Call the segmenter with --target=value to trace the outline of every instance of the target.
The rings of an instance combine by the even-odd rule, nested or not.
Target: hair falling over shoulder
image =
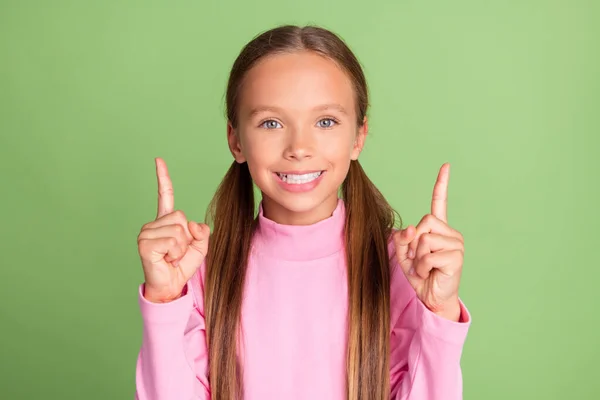
[[[346,222],[345,235],[348,276],[348,313],[347,400],[383,400],[389,398],[390,388],[389,364],[390,354],[390,270],[387,246],[397,215],[367,176],[358,161],[352,161],[349,172],[342,186],[342,195],[346,208]],[[237,400],[242,398],[243,387],[241,368],[237,362],[237,343],[242,304],[244,281],[252,237],[256,224],[253,182],[247,165],[234,162],[227,172],[209,207],[209,220],[214,224],[209,245],[205,283],[205,314],[209,359],[209,376],[212,400]],[[243,48],[232,67],[226,92],[227,118],[234,128],[237,124],[237,104],[239,91],[245,75],[261,58],[274,54],[297,51],[313,51],[331,59],[343,68],[351,79],[356,92],[357,124],[362,125],[368,106],[368,94],[366,81],[361,66],[353,53],[340,38],[328,30],[313,26],[281,26],[258,35]]]

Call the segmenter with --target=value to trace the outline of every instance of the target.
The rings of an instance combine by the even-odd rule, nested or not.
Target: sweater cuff
[[[144,284],[139,285],[138,292],[138,301],[142,317],[144,323],[159,323],[166,324],[187,321],[194,306],[192,296],[186,282],[186,285],[183,290],[184,295],[173,301],[166,303],[155,303],[148,300],[144,297]]]
[[[447,342],[461,346],[464,345],[471,322],[471,317],[469,312],[463,302],[459,298],[459,302],[461,311],[459,322],[452,321],[437,315],[426,307],[421,301],[418,301],[418,309],[421,316],[421,325],[422,329],[425,333]]]

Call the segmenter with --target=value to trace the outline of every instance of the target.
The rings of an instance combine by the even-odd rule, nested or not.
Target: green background
[[[599,292],[598,232],[600,100],[599,7],[598,1],[321,1],[55,1],[1,1],[0,16],[0,160],[1,172],[0,240],[2,255],[0,274],[0,399],[133,399],[135,362],[141,339],[141,323],[137,302],[137,287],[143,277],[135,240],[142,225],[155,217],[157,196],[154,157],[161,156],[168,162],[175,189],[176,205],[192,219],[201,220],[209,200],[231,160],[225,141],[224,93],[228,71],[241,47],[256,34],[281,23],[320,24],[337,32],[349,43],[365,67],[372,97],[371,131],[362,160],[367,171],[407,223],[415,223],[429,210],[431,191],[439,166],[448,160],[452,165],[448,222],[465,235],[466,251],[461,294],[474,318],[462,359],[465,399],[600,399]]]

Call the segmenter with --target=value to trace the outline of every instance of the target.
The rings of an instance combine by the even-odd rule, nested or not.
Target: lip
[[[275,173],[279,174],[283,174],[288,175],[288,174],[297,175],[312,174],[310,173],[324,172],[324,170],[312,170],[300,171],[297,170],[293,171],[279,171]]]
[[[327,170],[315,170],[311,171],[289,171],[276,173],[275,171],[273,174],[274,178],[282,189],[289,192],[296,193],[302,193],[309,192],[316,188],[322,180],[325,175],[327,174]],[[297,174],[299,175],[311,173],[315,173],[316,172],[321,172],[320,176],[312,181],[306,183],[298,184],[293,184],[285,182],[280,178],[278,174]]]

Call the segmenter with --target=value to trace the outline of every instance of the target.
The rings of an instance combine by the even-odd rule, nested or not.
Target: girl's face
[[[350,161],[358,158],[367,133],[366,121],[359,127],[357,123],[354,89],[348,76],[335,62],[311,52],[297,52],[266,57],[247,73],[239,96],[238,125],[236,129],[228,125],[228,137],[230,148],[237,162],[247,162],[252,178],[263,194],[263,209],[266,217],[282,224],[310,224],[329,217],[337,205],[338,191],[348,172]]]

